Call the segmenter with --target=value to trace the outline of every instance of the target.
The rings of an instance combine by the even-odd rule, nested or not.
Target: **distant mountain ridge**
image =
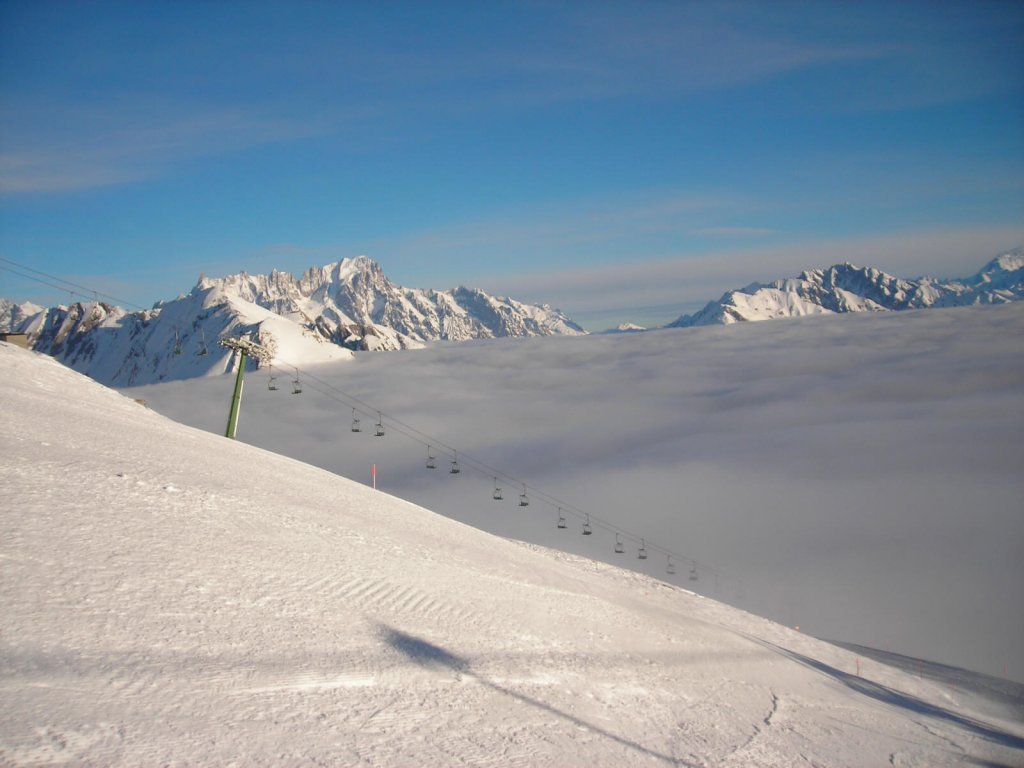
[[[399,287],[388,279],[378,264],[364,255],[306,271],[298,280],[290,274],[274,270],[269,276],[239,274],[216,280],[201,278],[196,290],[215,288],[316,329],[321,336],[350,349],[399,349],[419,346],[428,341],[441,340],[457,341],[510,336],[541,336],[586,333],[561,312],[544,305],[530,305],[507,298],[492,297],[482,290],[464,287],[441,291]]]
[[[102,383],[113,386],[131,386],[222,372],[234,366],[234,354],[216,345],[218,339],[227,335],[250,335],[276,351],[277,365],[302,365],[350,356],[353,350],[395,350],[419,347],[430,341],[587,333],[557,309],[490,296],[482,290],[463,287],[442,291],[399,287],[389,280],[375,261],[363,256],[308,270],[299,277],[276,270],[267,275],[239,274],[213,279],[202,276],[189,294],[155,305],[150,311],[130,312],[102,301],[82,302],[45,309],[29,303],[17,304],[0,298],[0,330],[27,333],[34,349],[48,354]]]
[[[1019,300],[1024,296],[1024,249],[1017,248],[992,259],[978,273],[967,278],[945,281],[927,277],[912,279],[898,278],[874,268],[863,268],[847,263],[803,272],[798,278],[777,280],[767,284],[754,283],[743,288],[730,291],[692,315],[684,315],[666,326],[671,328],[726,324],[810,315],[870,311],[894,311],[932,307],[947,307],[977,304],[996,304]]]

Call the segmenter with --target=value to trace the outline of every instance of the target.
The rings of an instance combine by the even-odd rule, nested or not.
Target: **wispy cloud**
[[[10,104],[3,112],[3,125],[8,126],[0,159],[0,194],[70,191],[129,183],[173,172],[175,165],[204,157],[270,143],[307,138],[329,130],[325,122],[281,118],[249,108],[212,107],[148,99],[130,100],[118,99],[107,104],[97,105],[24,106],[46,125],[36,131],[9,128],[14,121]]]
[[[757,227],[725,226],[719,227],[706,227],[690,230],[690,234],[700,237],[710,237],[714,238],[727,237],[761,237],[776,234],[775,230],[769,228]]]
[[[826,14],[808,14],[803,6],[761,7],[747,3],[607,4],[526,5],[513,10],[489,11],[455,25],[437,24],[436,37],[418,28],[396,28],[385,35],[365,18],[350,27],[330,13],[320,20],[322,28],[284,25],[272,9],[256,9],[264,24],[233,31],[248,43],[224,50],[221,38],[238,22],[231,13],[209,13],[208,27],[191,31],[187,52],[160,25],[147,30],[159,50],[152,52],[132,42],[122,54],[141,71],[126,73],[110,64],[99,102],[65,103],[66,92],[26,94],[6,85],[0,123],[5,145],[0,163],[0,191],[6,194],[74,190],[128,183],[173,172],[177,163],[265,144],[342,133],[354,116],[373,130],[416,142],[430,120],[443,122],[470,113],[518,112],[548,106],[612,100],[669,100],[767,82],[790,73],[830,68],[839,63],[876,65],[896,74],[879,90],[879,77],[851,78],[839,94],[832,81],[813,97],[815,111],[847,109],[852,101],[863,107],[876,91],[880,108],[894,108],[903,99],[914,107],[933,99],[966,98],[1007,81],[1004,57],[977,55],[975,38],[955,41],[957,56],[943,56],[949,45],[940,29],[917,35],[919,13],[898,16],[885,35],[864,17],[869,12],[835,5]],[[999,31],[989,14],[963,14],[975,28]],[[166,87],[163,103],[139,86],[153,78]],[[521,25],[522,34],[494,32],[506,22]],[[167,57],[185,55],[180,67],[167,72]],[[72,47],[89,38],[89,30],[66,38]],[[846,96],[862,82],[868,93]],[[477,24],[481,35],[464,29]]]
[[[877,267],[898,276],[910,277],[928,274],[946,277],[967,277],[1000,252],[1024,244],[1024,226],[987,228],[935,229],[864,236],[826,238],[777,244],[682,253],[674,257],[568,268],[522,274],[491,275],[482,280],[486,289],[518,297],[554,304],[567,311],[590,311],[611,308],[643,307],[708,301],[718,298],[723,292],[757,281],[765,282],[780,278],[795,276],[804,270],[850,261],[859,265]]]

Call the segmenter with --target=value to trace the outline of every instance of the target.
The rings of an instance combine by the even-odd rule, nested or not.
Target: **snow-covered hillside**
[[[556,529],[557,504],[569,504],[682,555],[676,583],[814,633],[1024,681],[1024,613],[1008,610],[1024,592],[1024,487],[1019,458],[1024,450],[1024,302],[1003,305],[827,316],[804,321],[665,330],[622,336],[493,340],[433,346],[414,354],[358,356],[353,362],[312,367],[302,396],[268,390],[265,371],[248,375],[238,437],[244,441],[368,483],[375,464],[379,487],[478,528],[630,567],[667,579],[663,553],[644,561],[614,553],[609,531],[579,536],[580,514],[570,514],[570,530]],[[234,377],[196,378],[125,390],[173,419],[223,435]],[[468,464],[471,457],[503,472],[504,502],[491,500],[495,472]],[[364,430],[351,433],[352,406],[337,395],[338,390],[360,399]],[[451,455],[456,448],[465,470],[457,478],[446,471]],[[516,506],[521,482],[529,482],[530,507]],[[432,444],[440,469],[425,469],[426,443]],[[378,410],[382,410],[387,436],[373,437]],[[698,560],[699,583],[686,579],[691,559]]]
[[[34,349],[51,355],[70,367],[108,385],[129,386],[226,372],[237,364],[234,353],[217,345],[218,338],[241,335],[253,337],[273,350],[284,350],[293,364],[300,365],[352,357],[351,351],[330,343],[316,333],[270,311],[225,292],[215,286],[206,286],[178,299],[157,305],[153,310],[132,313],[100,301],[81,302],[28,314],[20,304],[10,308],[11,316],[24,318],[10,327],[28,334]]]
[[[236,364],[233,357],[215,344],[223,336],[245,334],[257,338],[292,363],[303,364],[350,357],[352,350],[391,350],[423,346],[426,341],[486,338],[584,334],[583,329],[551,307],[529,305],[507,298],[495,298],[477,289],[461,287],[445,291],[402,288],[391,282],[376,263],[364,256],[310,269],[299,278],[275,270],[268,276],[240,274],[218,279],[202,277],[189,294],[157,305],[151,310],[132,313],[96,300],[47,309],[0,299],[0,329],[27,333],[33,347],[110,386],[130,386],[223,372]]]
[[[0,344],[0,366],[7,382],[0,428],[2,455],[0,566],[0,762],[7,765],[298,765],[717,766],[1016,765],[1024,762],[1024,729],[1018,711],[939,681],[922,679],[636,573],[488,535],[345,479],[241,443],[178,425],[40,355]]]
[[[943,281],[932,278],[901,279],[872,268],[861,268],[847,263],[803,272],[798,278],[777,280],[768,284],[754,283],[744,288],[730,291],[692,315],[683,315],[667,327],[688,327],[833,313],[894,310],[1004,303],[1024,298],[1024,249],[1018,249],[996,257],[974,275],[961,280]]]

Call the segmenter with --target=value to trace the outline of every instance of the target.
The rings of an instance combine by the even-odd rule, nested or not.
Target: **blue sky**
[[[997,253],[1024,243],[1024,5],[1013,2],[844,3],[520,2],[460,3],[0,2],[0,256],[146,306],[190,289],[200,273],[294,271],[359,254],[370,255],[397,283],[418,287],[480,286],[489,292],[557,305],[595,328],[612,319],[664,322],[731,287],[845,260],[906,274],[967,275]],[[46,302],[67,299],[0,270],[0,295]]]

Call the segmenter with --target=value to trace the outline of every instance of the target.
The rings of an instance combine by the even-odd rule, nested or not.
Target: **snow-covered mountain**
[[[491,296],[480,290],[463,287],[442,291],[396,287],[373,260],[363,256],[307,270],[300,278],[275,270],[269,275],[238,274],[214,280],[203,276],[189,294],[154,306],[151,310],[131,313],[100,301],[84,302],[47,309],[0,299],[0,329],[27,333],[34,349],[51,355],[102,383],[117,386],[130,386],[221,372],[234,366],[234,354],[216,346],[222,336],[249,334],[277,352],[275,363],[297,365],[351,356],[351,350],[396,350],[420,346],[429,341],[521,336],[574,335],[586,332],[556,309]]]
[[[584,333],[583,329],[559,311],[546,306],[529,305],[507,298],[495,298],[478,289],[462,287],[441,291],[399,287],[387,278],[378,264],[364,255],[306,271],[300,278],[275,270],[268,276],[240,274],[216,280],[201,278],[196,290],[215,288],[294,320],[304,327],[314,329],[323,337],[351,349],[396,349],[420,346],[426,341],[441,340],[461,341],[471,339],[517,336],[541,336]]]
[[[40,355],[0,343],[0,368],[9,374],[1,422],[0,551],[0,762],[4,765],[137,765],[598,766],[937,766],[1020,765],[1024,756],[1019,687],[1002,681],[1002,698],[990,696],[995,681],[966,673],[919,676],[846,650],[642,574],[487,534],[342,477],[260,449],[182,426]]]
[[[254,338],[269,348],[286,354],[285,360],[294,365],[350,357],[352,352],[328,342],[318,334],[272,312],[212,287],[198,288],[176,300],[158,303],[151,311],[131,312],[104,302],[77,302],[30,313],[21,305],[8,306],[9,315],[22,320],[7,327],[28,334],[32,347],[103,383],[113,386],[130,386],[225,372],[235,366],[235,354],[217,345],[219,337],[244,335]]]
[[[613,329],[609,329],[603,332],[605,334],[625,334],[642,332],[648,330],[646,327],[631,323],[622,323]]]
[[[767,284],[754,283],[743,288],[730,291],[692,315],[683,315],[666,327],[684,327],[725,324],[809,315],[870,311],[881,311],[983,304],[996,304],[1019,300],[1024,296],[1024,249],[1017,249],[996,257],[974,275],[960,280],[944,281],[933,278],[901,279],[872,268],[861,268],[848,263],[803,272],[798,278],[777,280]]]

